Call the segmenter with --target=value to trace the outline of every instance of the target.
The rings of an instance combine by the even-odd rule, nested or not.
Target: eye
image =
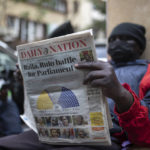
[[[127,43],[133,44],[137,43],[133,40],[131,40],[133,39],[127,40]]]
[[[114,42],[116,38],[112,37],[109,39],[109,42]]]

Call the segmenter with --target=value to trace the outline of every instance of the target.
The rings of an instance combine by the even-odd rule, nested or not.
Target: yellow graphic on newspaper
[[[41,110],[49,109],[53,109],[53,103],[51,99],[46,91],[43,91],[38,98],[37,103],[37,108]]]
[[[91,112],[90,114],[91,126],[100,126],[104,125],[104,123],[103,116],[101,112]]]

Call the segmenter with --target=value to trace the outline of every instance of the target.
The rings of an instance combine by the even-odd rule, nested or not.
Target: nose
[[[122,40],[118,37],[116,37],[114,41],[119,41]]]

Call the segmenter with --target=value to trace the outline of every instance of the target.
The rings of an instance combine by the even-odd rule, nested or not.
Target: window
[[[66,0],[45,0],[41,1],[37,0],[28,0],[29,3],[40,5],[44,7],[49,9],[49,8],[56,11],[63,13],[67,13],[67,4]]]
[[[7,19],[7,27],[13,30],[15,37],[22,41],[23,42],[31,42],[37,40],[43,39],[46,35],[47,31],[46,30],[46,24],[38,23],[39,22],[30,21],[26,19],[14,17],[12,16],[8,16]]]
[[[74,13],[77,13],[78,12],[79,4],[77,1],[74,1],[73,6],[74,4]]]

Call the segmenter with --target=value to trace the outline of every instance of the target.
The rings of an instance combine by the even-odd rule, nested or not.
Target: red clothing
[[[143,99],[145,95],[148,90],[149,88],[150,90],[150,64],[148,64],[147,72],[145,74],[143,78],[140,83],[139,96],[140,99]]]
[[[116,107],[115,109],[115,113],[117,114],[119,121],[120,126],[122,127],[124,131],[126,131],[128,135],[128,139],[133,143],[140,146],[146,146],[150,147],[150,121],[148,115],[148,108],[142,105],[141,106],[140,100],[136,95],[131,89],[128,84],[127,85],[126,83],[122,85],[133,95],[134,101],[134,102],[128,111],[120,114],[116,111]]]

